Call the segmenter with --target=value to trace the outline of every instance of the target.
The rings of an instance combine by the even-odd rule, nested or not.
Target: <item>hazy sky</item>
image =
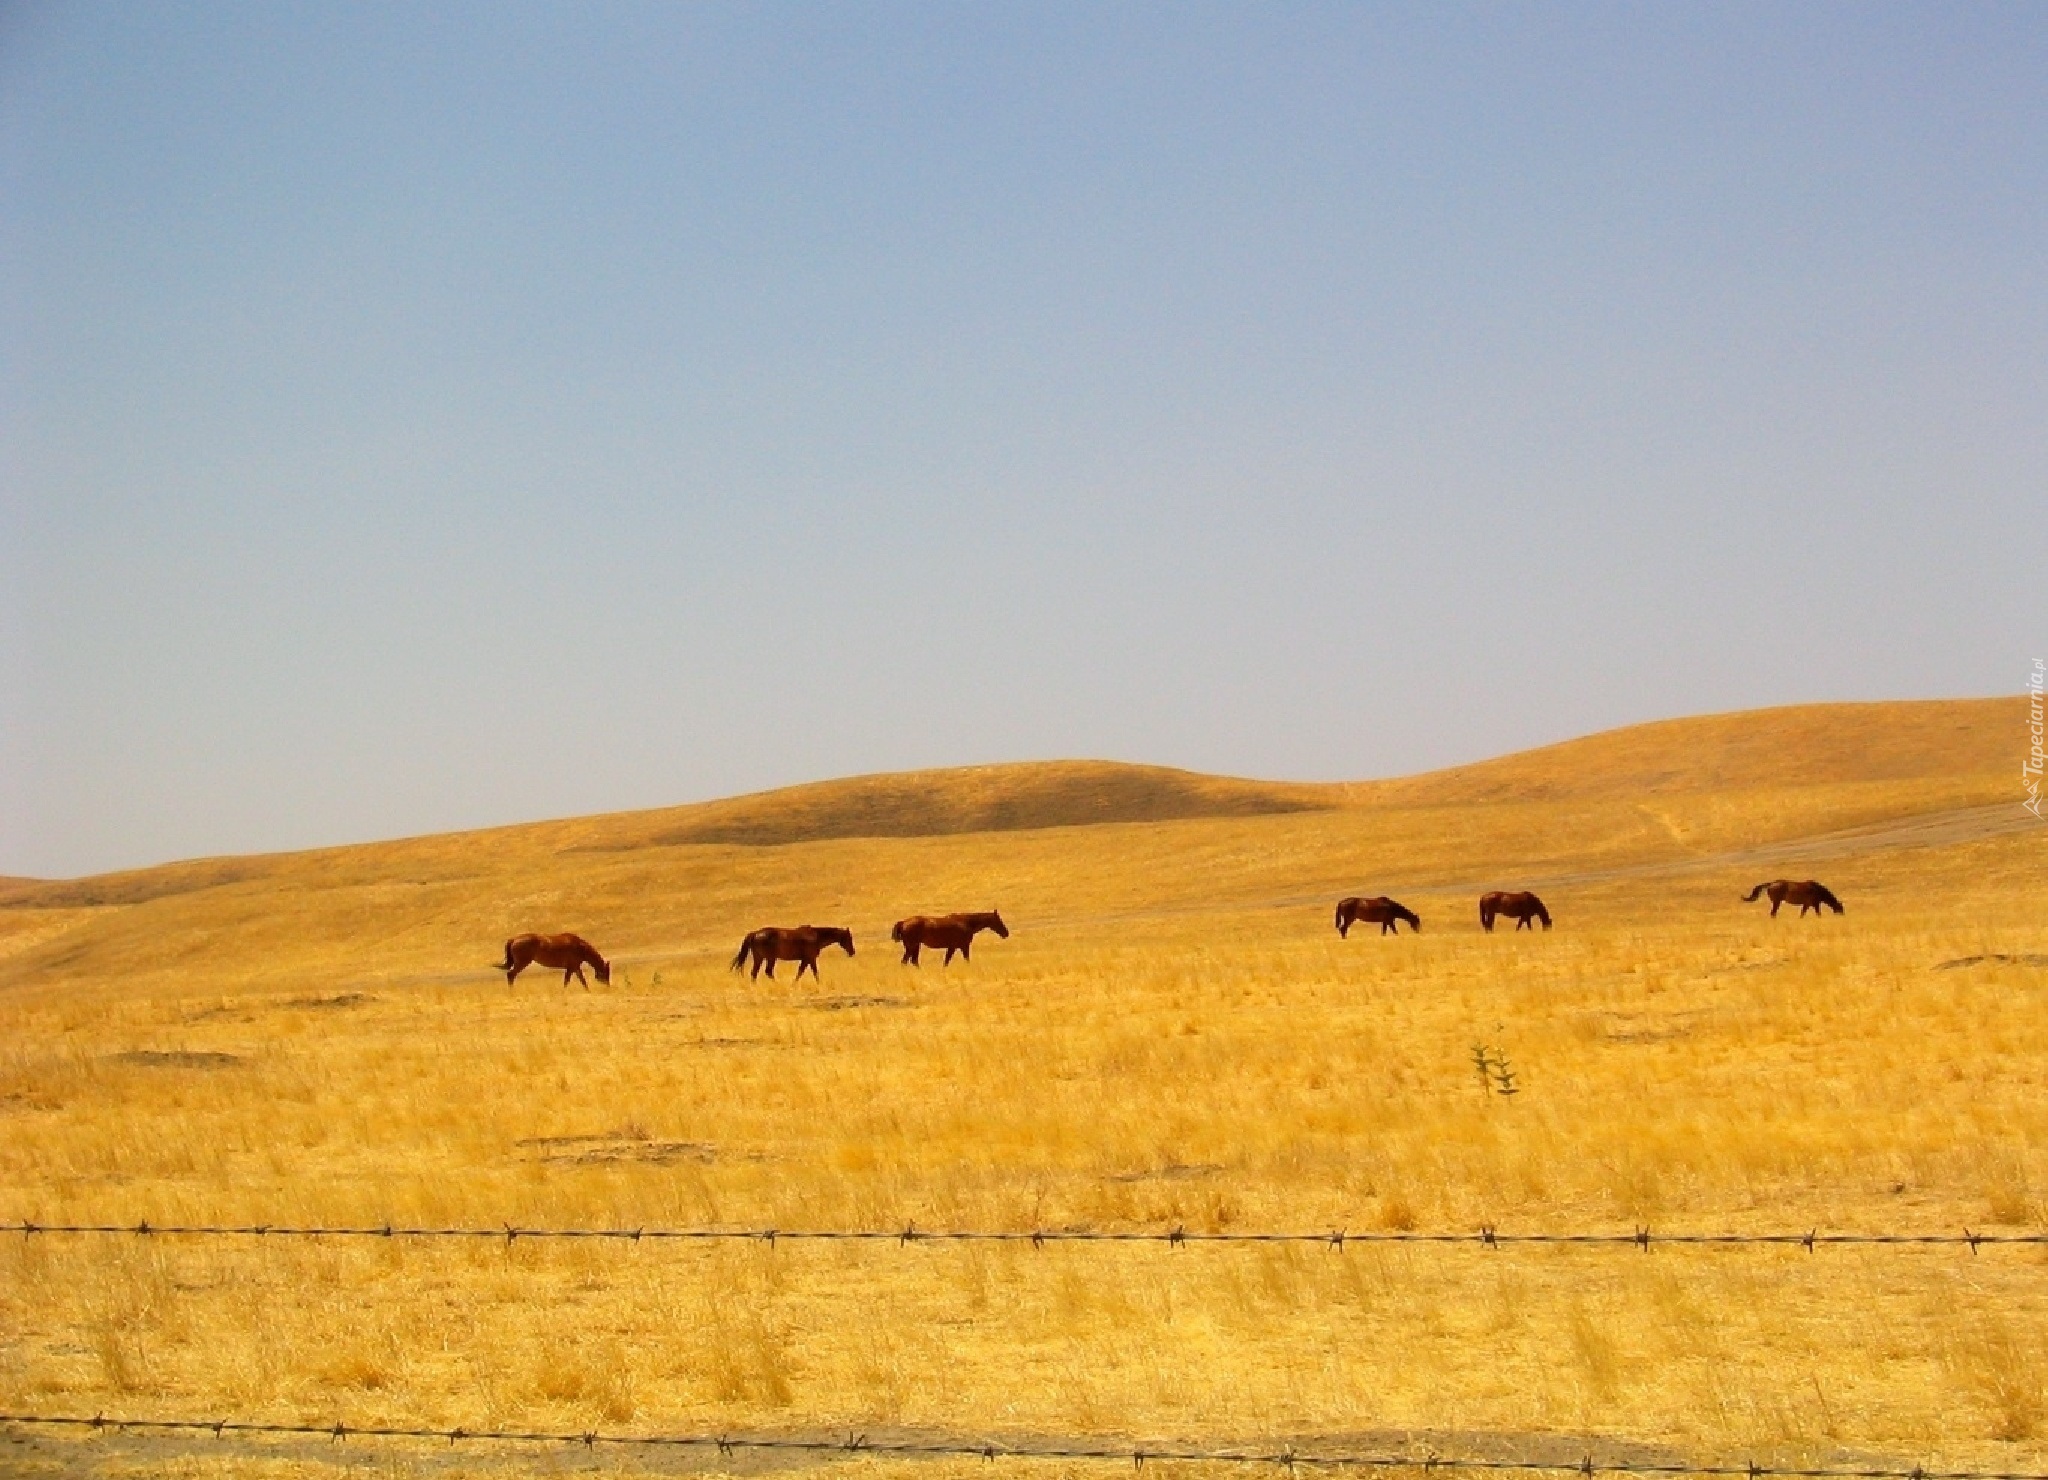
[[[861,770],[1092,755],[1272,777],[1359,777],[1435,767],[1644,718],[1790,701],[2018,692],[2048,635],[2048,7],[1973,6],[568,5],[9,4],[0,26],[0,873],[54,874],[691,800]]]

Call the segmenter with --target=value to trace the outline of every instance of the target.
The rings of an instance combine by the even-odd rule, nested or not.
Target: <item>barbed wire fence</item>
[[[0,1427],[212,1437],[357,1439],[652,1450],[704,1449],[725,1458],[748,1452],[831,1455],[863,1453],[909,1458],[1127,1463],[1140,1473],[1148,1461],[1343,1471],[1396,1470],[1547,1474],[1729,1477],[1743,1480],[2048,1480],[2048,1473],[1869,1467],[1799,1467],[1595,1459],[1590,1451],[1577,1460],[1414,1453],[1345,1453],[1304,1449],[1202,1448],[1169,1444],[1126,1444],[1076,1437],[1021,1445],[959,1439],[903,1439],[850,1433],[842,1438],[696,1433],[650,1434],[600,1431],[291,1423],[228,1419],[114,1417],[0,1412]],[[612,1243],[839,1243],[870,1247],[965,1244],[1212,1246],[1459,1246],[1491,1250],[1528,1246],[1558,1246],[1647,1253],[1660,1246],[1703,1248],[1942,1247],[2048,1246],[2048,1232],[1872,1233],[1845,1232],[1661,1233],[1644,1226],[1629,1232],[1511,1232],[1484,1225],[1476,1231],[1334,1231],[1038,1230],[805,1229],[662,1227],[608,1228],[370,1224],[339,1225],[55,1223],[22,1219],[0,1224],[0,1234],[158,1239],[377,1240],[602,1241]]]
[[[1822,1247],[1968,1247],[1973,1254],[1987,1246],[2048,1246],[2048,1232],[1820,1232],[1660,1232],[1643,1225],[1630,1232],[1514,1232],[1486,1225],[1472,1231],[1244,1231],[1047,1229],[1034,1230],[920,1229],[910,1222],[898,1229],[651,1227],[443,1226],[394,1223],[317,1225],[150,1223],[45,1223],[20,1219],[0,1223],[0,1235],[284,1240],[333,1239],[559,1241],[784,1243],[829,1242],[906,1247],[917,1244],[1006,1243],[1040,1247],[1071,1244],[1149,1244],[1166,1246],[1307,1245],[1341,1249],[1355,1245],[1458,1245],[1492,1249],[1544,1245],[1651,1251],[1655,1247],[1797,1246],[1811,1253]]]
[[[1576,1460],[1385,1452],[1333,1452],[1291,1447],[1206,1449],[1172,1444],[1115,1444],[1079,1437],[1021,1445],[951,1438],[919,1439],[875,1437],[854,1431],[833,1439],[784,1435],[581,1431],[260,1422],[239,1420],[56,1415],[0,1412],[0,1425],[123,1433],[260,1438],[377,1439],[596,1448],[600,1446],[710,1450],[723,1458],[749,1452],[825,1455],[860,1454],[921,1458],[1128,1463],[1139,1473],[1147,1463],[1190,1463],[1297,1469],[1398,1470],[1545,1474],[1737,1477],[1741,1480],[2048,1480],[2048,1473],[1954,1470],[1924,1467],[1813,1467],[1614,1459],[1596,1460],[1591,1452]]]

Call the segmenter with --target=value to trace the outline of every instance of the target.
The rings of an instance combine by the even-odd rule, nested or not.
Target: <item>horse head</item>
[[[989,926],[999,937],[1007,939],[1010,933],[1002,919],[998,910],[991,910],[988,917]]]

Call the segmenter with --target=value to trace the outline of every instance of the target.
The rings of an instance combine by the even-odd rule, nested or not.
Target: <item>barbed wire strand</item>
[[[1590,1452],[1578,1460],[1480,1457],[1436,1454],[1330,1453],[1292,1448],[1207,1450],[1175,1445],[1112,1445],[1080,1439],[1060,1439],[1041,1445],[1013,1445],[952,1439],[913,1440],[874,1438],[854,1431],[837,1440],[789,1436],[449,1428],[211,1420],[0,1413],[0,1424],[118,1432],[323,1438],[338,1442],[353,1438],[581,1446],[708,1448],[725,1455],[743,1451],[774,1451],[819,1454],[845,1453],[958,1458],[1129,1462],[1140,1471],[1147,1462],[1212,1463],[1296,1467],[1550,1473],[1740,1477],[1753,1480],[2048,1480],[2043,1473],[1861,1467],[1797,1467],[1614,1460],[1597,1462]]]
[[[1191,1231],[1179,1226],[1169,1230],[924,1230],[907,1223],[901,1230],[656,1227],[608,1228],[492,1226],[360,1225],[237,1225],[125,1223],[45,1223],[19,1219],[0,1224],[0,1234],[273,1239],[356,1239],[583,1240],[638,1242],[843,1242],[860,1244],[1027,1243],[1035,1245],[1091,1243],[1187,1245],[1321,1245],[1340,1249],[1352,1244],[1470,1245],[1493,1249],[1523,1245],[1557,1245],[1608,1248],[1755,1246],[1803,1247],[1810,1252],[1822,1246],[1953,1246],[2048,1245],[2048,1232],[1988,1233],[1964,1229],[1959,1233],[1766,1232],[1744,1233],[1657,1232],[1642,1226],[1631,1232],[1508,1232],[1486,1225],[1475,1231]]]

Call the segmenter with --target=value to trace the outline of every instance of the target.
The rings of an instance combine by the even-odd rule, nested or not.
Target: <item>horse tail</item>
[[[503,960],[497,965],[496,969],[510,971],[513,965],[512,939],[508,938],[505,943]]]
[[[1768,886],[1768,883],[1760,883],[1744,896],[1742,902],[1755,902]]]
[[[742,969],[750,950],[754,937],[750,934],[743,939],[738,951],[730,964],[730,969],[737,972]]]
[[[903,932],[903,921],[893,923],[890,937],[892,941],[900,942],[904,939]]]
[[[1815,886],[1819,897],[1822,902],[1833,909],[1838,915],[1844,913],[1844,908],[1836,897],[1825,886],[1817,884]]]
[[[1340,933],[1344,933],[1345,922],[1343,905],[1340,901],[1335,910],[1334,917],[1334,926]]]

